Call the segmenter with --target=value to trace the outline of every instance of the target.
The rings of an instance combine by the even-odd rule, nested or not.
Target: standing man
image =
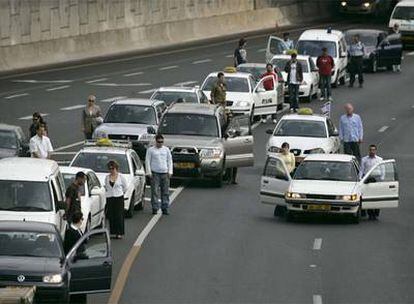
[[[347,103],[344,108],[345,108],[345,114],[341,116],[339,124],[339,137],[343,144],[345,154],[353,155],[361,162],[360,147],[360,143],[362,143],[363,137],[363,128],[362,121],[359,115],[354,113],[354,109],[351,103]]]
[[[225,83],[224,73],[220,72],[219,72],[217,76],[217,78],[218,78],[216,83],[213,87],[210,94],[212,104],[219,104],[225,107],[226,103],[226,95],[227,87]]]
[[[292,40],[288,37],[291,35],[287,32],[283,33],[283,39],[286,45],[287,49],[294,49],[294,44],[293,40]]]
[[[333,58],[329,55],[326,47],[322,48],[322,55],[317,58],[317,60],[316,64],[319,70],[320,80],[321,97],[321,101],[323,100],[327,100],[331,101],[332,100],[331,93],[331,78],[332,72],[335,66],[335,64]]]
[[[242,37],[239,41],[238,46],[235,50],[234,53],[234,66],[236,67],[241,64],[246,63],[247,63],[247,52],[245,48],[247,43],[247,41],[243,38]]]
[[[50,159],[50,155],[52,151],[53,153],[53,148],[49,138],[43,134],[45,134],[45,127],[41,124],[40,123],[36,125],[36,135],[31,138],[29,143],[31,156],[34,158],[46,159]]]
[[[151,179],[151,194],[152,213],[157,214],[159,207],[159,200],[161,197],[161,207],[163,215],[168,215],[169,213],[168,209],[169,205],[169,191],[170,179],[173,173],[172,155],[168,147],[163,146],[164,138],[161,134],[157,134],[155,138],[156,144],[148,149],[146,155],[146,167],[147,173]]]
[[[352,39],[352,43],[350,46],[349,51],[350,59],[349,66],[350,80],[349,87],[352,88],[356,79],[356,75],[358,75],[359,87],[362,88],[364,80],[363,75],[363,57],[365,53],[365,47],[363,43],[359,40],[359,36],[355,35]]]
[[[289,88],[290,110],[296,113],[299,106],[299,87],[303,80],[303,72],[302,65],[297,60],[297,54],[292,52],[291,56],[291,60],[288,61],[284,69],[288,76],[287,75],[288,90]]]
[[[278,76],[277,75],[274,71],[273,69],[273,65],[271,63],[267,63],[266,68],[266,73],[265,73],[260,77],[263,78],[268,76],[272,76],[272,78],[268,77],[269,78],[263,81],[263,86],[266,91],[269,91],[274,90],[276,84],[278,80]],[[276,117],[276,113],[272,115],[273,124],[277,122]],[[267,115],[262,115],[262,123],[265,123]]]
[[[81,211],[81,195],[82,197],[81,187],[85,184],[86,176],[84,172],[81,171],[76,173],[75,180],[71,183],[67,189],[65,194],[66,200],[65,199],[66,205],[66,218],[68,223],[72,223],[73,218],[74,214]]]
[[[376,164],[380,163],[383,159],[377,155],[377,146],[373,144],[372,143],[369,147],[369,151],[368,155],[362,158],[361,162],[361,166],[359,174],[360,179],[362,179]],[[370,220],[375,220],[379,216],[380,210],[378,209],[372,209],[367,211]],[[383,174],[385,173],[381,172],[383,176]]]

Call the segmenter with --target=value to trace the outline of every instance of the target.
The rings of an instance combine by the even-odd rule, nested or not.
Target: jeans
[[[157,210],[160,208],[159,200],[161,199],[161,210],[167,210],[169,206],[169,191],[170,179],[167,173],[160,173],[152,172],[151,185],[151,199],[152,209]]]
[[[358,142],[345,142],[343,143],[344,147],[344,153],[350,155],[354,155],[357,159],[359,163],[361,159],[360,150],[360,146]]]
[[[294,84],[290,83],[288,86],[289,92],[290,108],[296,110],[299,108],[299,84]]]
[[[364,80],[363,75],[363,57],[361,56],[354,56],[356,57],[351,57],[349,65],[350,79],[350,85],[353,85],[355,81],[356,77],[357,74],[358,76],[358,78],[359,84],[363,84]]]
[[[331,75],[320,75],[320,86],[322,97],[327,98],[331,97]]]

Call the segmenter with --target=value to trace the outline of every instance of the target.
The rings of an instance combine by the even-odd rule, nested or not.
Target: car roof
[[[0,231],[10,230],[15,231],[25,231],[30,232],[32,231],[37,232],[52,233],[56,233],[56,229],[54,225],[54,224],[42,222],[24,221],[14,221],[6,220],[4,221],[0,221]]]
[[[332,41],[336,41],[340,39],[343,34],[342,32],[337,30],[332,30],[330,34],[326,29],[313,29],[311,30],[307,30],[302,33],[299,39],[300,40],[311,40]]]
[[[279,55],[274,55],[272,58],[272,60],[276,58],[285,59],[291,59],[291,55],[281,54],[277,54]],[[307,60],[311,57],[308,55],[299,55],[298,53],[297,58],[299,60]]]
[[[351,155],[343,154],[310,154],[303,160],[306,161],[328,161],[347,162],[351,162],[355,157]]]
[[[242,72],[236,72],[232,73],[222,72],[223,73],[225,77],[245,78],[249,78],[251,75],[250,73]],[[220,72],[211,72],[207,77],[207,78],[212,77],[217,77],[217,74]]]
[[[217,105],[206,104],[188,103],[175,103],[177,104],[173,104],[168,110],[168,113],[179,113],[198,114],[211,115],[215,115],[216,111],[218,107]]]
[[[200,88],[196,87],[192,87],[178,86],[171,86],[167,87],[159,87],[161,88],[157,89],[157,92],[192,92],[196,93],[196,91]]]
[[[85,173],[86,174],[87,174],[94,171],[93,170],[88,168],[78,167],[72,166],[60,166],[60,169],[61,173],[70,174],[74,174],[74,175],[80,171]]]
[[[5,180],[33,181],[47,181],[52,174],[59,169],[57,163],[52,160],[31,158],[17,157],[12,158],[5,158],[0,160],[0,179]]]
[[[78,152],[91,153],[98,153],[117,154],[127,154],[128,150],[132,150],[129,148],[120,147],[104,146],[88,146],[81,148],[82,149]]]
[[[245,63],[241,64],[237,66],[238,68],[241,67],[253,67],[262,68],[266,68],[266,64],[264,63]]]
[[[112,105],[137,105],[148,106],[152,106],[163,101],[149,99],[139,98],[129,98],[125,99],[120,99],[113,102]]]
[[[12,125],[1,123],[0,124],[0,130],[8,130],[13,131],[18,129],[22,129],[18,126]]]
[[[403,0],[399,2],[399,4],[398,2],[396,6],[398,7],[399,6],[406,6],[413,7],[414,5],[414,1],[412,0]]]
[[[305,114],[301,114],[293,113],[291,114],[286,114],[281,117],[281,120],[302,120],[317,121],[321,121],[325,122],[327,118],[328,117],[318,114],[310,114],[312,115]]]

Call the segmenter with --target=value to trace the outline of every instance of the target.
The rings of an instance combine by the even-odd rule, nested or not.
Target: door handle
[[[390,184],[389,189],[395,189],[397,187],[395,185],[391,185]]]

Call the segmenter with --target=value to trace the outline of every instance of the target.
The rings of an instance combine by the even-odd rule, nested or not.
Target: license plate
[[[195,164],[194,163],[186,162],[182,162],[180,163],[174,163],[174,167],[178,169],[191,169],[195,168]]]
[[[331,206],[329,205],[322,205],[317,204],[313,205],[310,205],[308,206],[308,210],[315,211],[329,211],[331,210]]]

